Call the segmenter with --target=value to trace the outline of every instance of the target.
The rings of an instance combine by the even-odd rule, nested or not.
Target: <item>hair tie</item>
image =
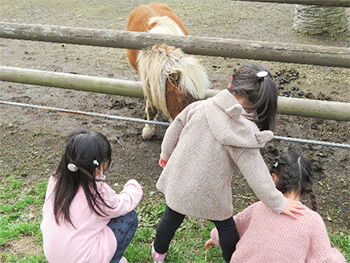
[[[260,79],[264,79],[267,75],[268,77],[268,72],[266,71],[261,71],[256,74],[256,76]]]
[[[272,165],[276,168],[278,167],[278,162],[274,162],[276,163]]]
[[[94,159],[93,164],[98,167],[99,165],[99,163],[96,159],[95,161]]]
[[[77,172],[78,171],[78,167],[74,164],[73,163],[69,163],[67,166],[68,170],[70,170],[72,172]]]

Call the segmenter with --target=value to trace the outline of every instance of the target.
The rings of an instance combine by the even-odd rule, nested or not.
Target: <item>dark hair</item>
[[[296,193],[301,195],[308,194],[310,197],[313,209],[316,211],[317,207],[316,203],[315,196],[312,190],[312,180],[313,176],[310,162],[304,157],[297,154],[292,150],[289,150],[281,155],[271,169],[271,173],[275,173],[277,175],[278,179],[276,186],[277,189],[284,193],[294,190]]]
[[[255,63],[251,63],[243,66],[233,75],[231,88],[229,90],[233,95],[236,94],[246,97],[253,105],[251,107],[247,107],[246,109],[256,111],[256,116],[252,120],[256,123],[260,130],[274,130],[276,121],[278,92],[276,85],[267,69],[263,65]],[[262,77],[258,77],[257,73],[263,71],[268,72],[267,76]]]
[[[80,186],[83,189],[90,209],[98,215],[102,216],[106,216],[106,213],[101,209],[101,205],[109,207],[103,199],[97,189],[95,172],[96,168],[103,164],[105,169],[109,167],[111,160],[111,147],[106,137],[100,133],[83,129],[75,131],[69,135],[67,142],[66,148],[63,154],[57,170],[54,176],[56,177],[57,181],[54,193],[54,213],[55,219],[58,224],[61,218],[73,225],[70,215],[69,210],[72,201]],[[74,164],[77,168],[76,173],[68,169],[68,164]]]

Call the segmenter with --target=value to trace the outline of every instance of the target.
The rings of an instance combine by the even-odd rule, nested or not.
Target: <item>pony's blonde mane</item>
[[[195,98],[202,99],[205,97],[204,90],[210,87],[210,82],[207,73],[199,60],[186,54],[180,49],[165,45],[156,45],[139,52],[138,59],[138,69],[143,86],[145,95],[152,101],[153,105],[160,109],[165,115],[170,116],[166,106],[166,82],[169,77],[169,75],[174,73],[179,74],[179,83],[178,87],[184,94],[189,93]]]

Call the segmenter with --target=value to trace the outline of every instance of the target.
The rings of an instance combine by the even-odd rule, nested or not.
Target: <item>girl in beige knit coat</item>
[[[167,206],[157,230],[155,240],[152,246],[152,257],[155,262],[163,262],[171,240],[184,219],[185,215],[209,220],[213,222],[218,230],[224,258],[228,263],[239,239],[233,218],[232,193],[231,182],[233,175],[237,175],[238,169],[242,173],[249,185],[260,200],[277,213],[283,213],[295,218],[292,212],[299,213],[305,208],[298,202],[287,200],[280,191],[276,189],[259,149],[272,139],[277,109],[277,88],[269,72],[261,64],[248,64],[240,69],[233,77],[228,89],[222,91],[212,98],[192,103],[181,112],[167,130],[161,147],[160,164],[164,169],[157,183],[157,189],[162,192],[165,196]]]

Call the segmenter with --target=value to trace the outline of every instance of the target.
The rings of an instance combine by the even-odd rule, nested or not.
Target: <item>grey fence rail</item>
[[[109,47],[135,49],[142,49],[157,44],[163,43],[181,48],[185,53],[201,55],[247,59],[282,62],[350,68],[350,48],[296,44],[266,42],[237,39],[215,38],[207,37],[185,36],[174,36],[158,34],[153,34],[141,32],[133,32],[113,30],[108,30],[45,25],[12,23],[0,22],[0,37],[3,38],[62,43]]]

